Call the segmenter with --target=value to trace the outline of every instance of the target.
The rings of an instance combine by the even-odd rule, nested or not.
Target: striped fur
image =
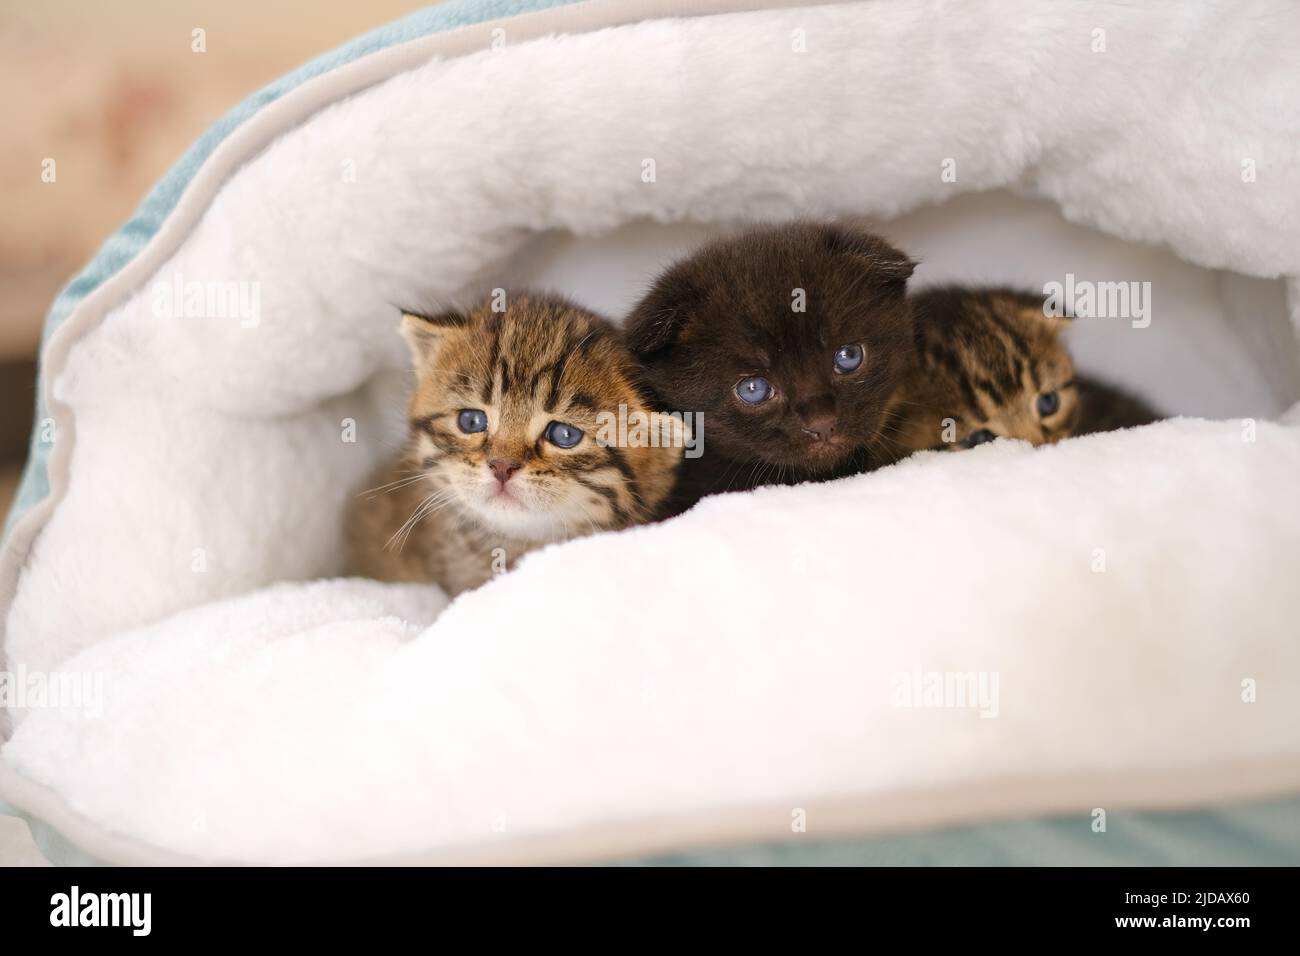
[[[962,450],[981,432],[1042,444],[1085,432],[1152,422],[1158,416],[1139,401],[1100,383],[1077,378],[1070,354],[1059,337],[1071,320],[1046,315],[1042,297],[1003,288],[940,287],[913,294],[914,346],[903,385],[898,392],[887,433],[888,457],[896,458],[921,449]],[[1049,414],[1040,413],[1039,397],[1056,394],[1058,406]]]
[[[604,319],[558,297],[516,293],[507,297],[504,311],[493,311],[490,299],[468,312],[430,316],[404,315],[402,328],[415,360],[417,383],[409,405],[411,427],[407,448],[373,483],[381,488],[359,499],[349,526],[354,571],[385,580],[436,581],[452,594],[479,585],[540,545],[596,531],[623,528],[649,519],[671,489],[682,454],[680,447],[618,447],[597,442],[599,413],[618,414],[619,406],[651,415],[618,332]],[[574,426],[585,433],[575,448],[563,449],[545,438],[552,421]],[[487,430],[466,435],[457,424],[461,410],[481,410],[487,417]],[[488,462],[495,460],[518,463],[505,495]],[[658,427],[681,428],[655,415]]]
[[[1037,444],[1055,441],[1073,432],[1079,410],[1073,363],[1058,335],[1070,320],[1045,316],[1042,298],[1005,289],[973,289],[944,287],[913,294],[914,347],[904,385],[899,393],[893,426],[889,431],[895,448],[901,453],[930,448],[961,449],[972,435],[986,428],[996,436],[1023,439]],[[1036,406],[1038,396],[1055,391],[1059,398],[1059,408],[1051,416],[1039,416]]]

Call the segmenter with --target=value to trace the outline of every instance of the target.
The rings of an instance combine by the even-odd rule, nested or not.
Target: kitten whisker
[[[369,498],[373,498],[379,495],[391,493],[413,483],[417,482],[425,478],[426,474],[422,472],[415,475],[393,481],[359,493],[359,496],[364,496]]]
[[[434,492],[421,501],[412,514],[385,544],[385,550],[391,549],[394,541],[399,541],[397,550],[400,552],[404,547],[407,539],[418,522],[450,501],[454,493],[448,489],[441,489]]]

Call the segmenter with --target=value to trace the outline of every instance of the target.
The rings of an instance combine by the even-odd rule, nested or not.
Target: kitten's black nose
[[[802,430],[818,441],[826,441],[832,437],[835,427],[835,418],[830,415],[824,415],[801,421]]]
[[[488,461],[489,467],[496,478],[504,486],[513,474],[519,470],[521,466],[519,462],[512,459],[493,458]]]

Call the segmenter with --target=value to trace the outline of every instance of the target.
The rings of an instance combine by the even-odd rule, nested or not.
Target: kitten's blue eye
[[[567,449],[576,446],[584,436],[584,432],[574,426],[557,421],[549,424],[545,433],[546,439],[558,447]]]
[[[1039,395],[1036,401],[1037,412],[1040,417],[1045,418],[1054,414],[1060,408],[1060,402],[1059,393],[1054,390]]]
[[[836,352],[834,362],[835,372],[843,374],[854,371],[861,366],[864,356],[863,346],[854,344],[843,346]]]
[[[744,379],[735,387],[735,392],[742,402],[752,405],[759,405],[770,399],[774,393],[774,389],[766,378],[756,376]]]
[[[458,426],[462,432],[469,434],[485,432],[487,428],[487,417],[484,411],[475,409],[460,410],[457,421]]]
[[[970,434],[962,443],[962,447],[971,448],[981,444],[993,441],[997,436],[988,429],[980,429]]]

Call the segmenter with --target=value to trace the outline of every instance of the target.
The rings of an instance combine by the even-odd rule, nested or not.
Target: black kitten
[[[702,495],[763,484],[828,478],[867,469],[912,347],[912,319],[905,288],[915,263],[878,236],[841,225],[798,222],[757,228],[709,244],[667,269],[633,310],[627,324],[628,341],[664,410],[703,413],[706,429],[702,458],[684,463],[674,509],[686,508]]]

